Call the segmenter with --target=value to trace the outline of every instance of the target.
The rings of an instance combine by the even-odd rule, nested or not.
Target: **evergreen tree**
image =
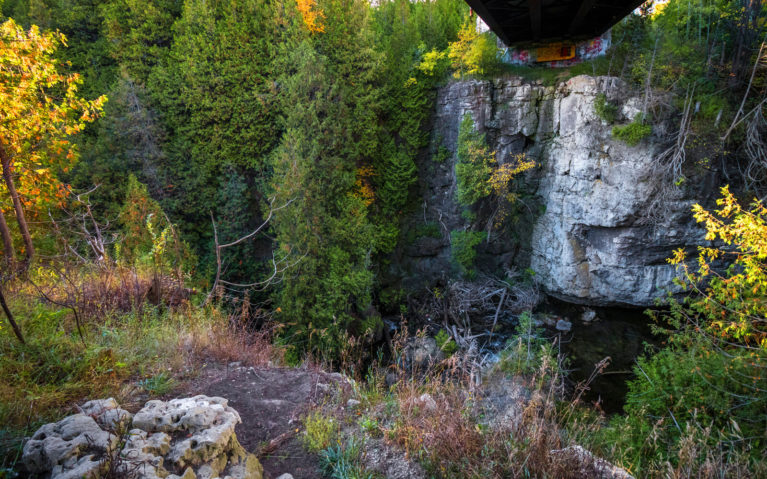
[[[110,100],[106,105],[104,115],[83,142],[80,162],[66,179],[81,189],[88,189],[93,185],[103,185],[90,196],[99,217],[115,218],[126,193],[127,184],[124,179],[129,175],[134,175],[148,187],[148,192],[154,200],[165,197],[166,184],[160,175],[165,155],[163,148],[167,136],[150,105],[146,89],[125,75],[115,83],[108,96]]]
[[[220,178],[224,178],[229,167],[234,166],[256,184],[262,184],[267,173],[265,159],[279,137],[275,106],[276,86],[271,75],[277,39],[277,7],[269,0],[228,0],[216,1],[188,0],[174,28],[174,40],[165,65],[154,69],[148,82],[168,133],[167,156],[159,175],[166,181],[167,194],[162,204],[180,223],[190,240],[200,248],[207,244],[212,232],[207,212],[219,210]]]
[[[290,343],[331,360],[338,358],[349,336],[360,336],[379,326],[373,321],[366,321],[363,314],[370,306],[374,275],[371,270],[371,256],[378,248],[378,236],[368,217],[369,206],[373,200],[366,185],[373,159],[378,151],[376,56],[370,47],[370,38],[363,9],[357,1],[331,0],[319,4],[327,21],[325,33],[311,33],[294,48],[289,48],[283,84],[285,134],[274,156],[274,177],[272,182],[278,205],[293,201],[275,216],[274,229],[280,250],[299,260],[295,270],[285,278],[278,302],[283,320],[289,327]],[[354,81],[341,81],[354,72]]]
[[[102,4],[101,11],[103,17],[104,37],[111,44],[111,54],[119,63],[120,67],[132,80],[144,84],[147,80],[153,68],[165,60],[172,42],[172,26],[181,13],[182,0],[110,0]]]

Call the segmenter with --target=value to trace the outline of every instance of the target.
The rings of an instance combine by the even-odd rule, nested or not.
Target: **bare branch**
[[[242,288],[264,288],[273,283],[275,279],[279,275],[299,262],[303,257],[293,263],[287,262],[287,255],[279,260],[276,260],[273,252],[272,257],[273,271],[271,276],[263,281],[246,284],[233,283],[222,280],[222,273],[225,266],[222,260],[222,250],[235,246],[255,237],[264,230],[269,223],[276,212],[285,208],[291,204],[296,198],[291,199],[279,207],[272,207],[276,198],[272,198],[269,202],[269,210],[267,216],[261,224],[253,231],[229,243],[223,244],[219,244],[219,237],[216,223],[212,212],[210,213],[214,236],[214,248],[216,259],[216,273],[213,285],[203,304],[207,305],[211,300],[220,285],[225,285]]]

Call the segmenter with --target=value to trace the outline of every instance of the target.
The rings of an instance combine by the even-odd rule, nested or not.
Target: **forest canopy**
[[[644,5],[613,26],[605,55],[561,65],[511,65],[509,48],[477,27],[477,17],[462,0],[0,0],[0,305],[11,331],[0,326],[0,422],[13,422],[15,436],[28,435],[29,422],[50,418],[89,394],[109,394],[149,367],[158,374],[140,379],[143,390],[159,396],[173,389],[165,362],[183,361],[202,351],[234,364],[244,350],[264,364],[324,364],[355,376],[354,395],[389,412],[400,398],[397,421],[384,433],[441,477],[471,469],[474,477],[558,476],[550,454],[575,438],[629,470],[676,477],[749,477],[764,471],[765,412],[767,201],[767,7],[758,0],[678,0]],[[663,342],[636,361],[623,413],[608,418],[579,400],[589,386],[566,384],[567,364],[541,332],[533,310],[543,296],[533,270],[482,265],[500,239],[530,257],[520,239],[542,211],[532,199],[545,164],[533,156],[548,139],[516,132],[508,152],[493,149],[498,127],[461,104],[450,152],[434,124],[438,93],[459,82],[488,89],[491,104],[504,80],[543,93],[529,102],[535,109],[563,90],[561,82],[583,75],[608,76],[636,101],[629,106],[601,92],[593,96],[593,112],[582,112],[603,142],[589,159],[645,147],[652,162],[653,199],[634,222],[656,236],[691,185],[714,172],[730,183],[712,210],[713,192],[690,212],[707,242],[696,257],[687,248],[667,252],[678,273],[676,289],[651,313]],[[527,376],[537,402],[526,411],[524,434],[491,432],[484,417],[475,417],[478,355],[474,337],[495,335],[502,307],[511,295],[519,306],[506,348],[494,357],[502,374]],[[398,263],[408,248],[430,249],[449,264],[433,284],[404,285]],[[412,343],[434,342],[435,355],[446,359],[426,375],[414,374]],[[447,228],[440,212],[427,219],[426,198],[443,194],[461,228]],[[492,304],[487,330],[471,336],[476,303]],[[423,192],[436,170],[446,174],[449,190]],[[413,407],[426,390],[440,397],[440,408]],[[361,428],[382,436],[385,430],[372,415],[359,418]],[[429,324],[408,340],[410,318]],[[333,448],[330,431],[320,440],[328,462]],[[320,435],[336,427],[314,417]],[[572,402],[561,402],[568,387],[576,391]],[[432,434],[435,427],[460,437]],[[610,181],[595,173],[594,186]]]

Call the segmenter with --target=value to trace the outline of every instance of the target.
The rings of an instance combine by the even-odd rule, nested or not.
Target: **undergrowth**
[[[618,110],[617,106],[608,102],[605,93],[600,93],[595,98],[594,105],[594,109],[597,116],[607,123],[610,124],[614,123],[616,119]]]
[[[152,396],[161,396],[172,392],[181,381],[194,373],[196,366],[210,360],[223,362],[237,360],[249,365],[258,365],[280,360],[280,352],[272,346],[268,332],[253,333],[237,326],[233,319],[216,307],[199,308],[188,303],[176,308],[143,302],[126,311],[118,307],[94,309],[92,314],[80,315],[81,327],[78,331],[73,311],[56,305],[40,297],[39,290],[26,284],[14,284],[5,291],[9,307],[25,334],[26,344],[19,343],[8,327],[0,331],[0,468],[12,468],[20,458],[21,437],[32,434],[41,424],[54,421],[73,412],[74,405],[86,399],[112,397],[125,406],[131,406],[137,393],[145,392]],[[60,297],[62,291],[46,290],[50,298]],[[95,284],[79,291],[99,290]],[[112,290],[118,296],[122,290]]]

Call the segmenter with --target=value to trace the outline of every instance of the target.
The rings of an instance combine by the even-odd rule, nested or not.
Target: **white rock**
[[[424,393],[416,399],[415,404],[427,411],[432,412],[436,411],[437,407],[437,403],[430,394]]]
[[[509,241],[507,250],[500,239],[486,251],[512,266],[532,269],[545,292],[570,302],[608,306],[623,305],[650,306],[668,288],[674,290],[675,269],[665,261],[674,248],[697,246],[704,235],[689,213],[693,199],[705,196],[705,182],[696,183],[668,200],[659,192],[658,175],[654,174],[657,154],[662,146],[653,135],[633,148],[612,137],[612,125],[603,124],[594,111],[594,100],[601,93],[621,110],[620,122],[630,121],[642,103],[642,97],[617,78],[578,76],[555,87],[530,85],[517,78],[505,78],[492,81],[469,80],[447,84],[438,91],[434,122],[433,147],[441,146],[455,153],[459,128],[465,113],[470,113],[479,131],[486,134],[500,164],[522,151],[541,166],[524,174],[523,179],[541,200],[537,205],[542,214],[527,219],[534,223],[520,232],[524,236],[517,242]],[[455,154],[438,170],[423,179],[425,188],[420,192],[427,201],[425,208],[437,215],[447,231],[460,230],[469,226],[455,198]],[[408,250],[401,266],[411,272],[404,280],[414,285],[441,278],[450,267],[451,256],[449,240],[426,252],[419,248]],[[655,199],[663,200],[669,214],[654,226],[646,214],[659,211],[653,206]],[[659,133],[674,121],[664,113],[652,127]],[[531,245],[517,255],[513,244]]]
[[[550,454],[553,460],[560,463],[571,471],[580,471],[580,477],[597,477],[601,479],[635,479],[626,470],[614,465],[603,459],[595,456],[589,451],[578,445],[568,447],[563,449],[550,451]]]
[[[92,400],[87,402],[80,407],[81,412],[94,418],[99,425],[104,429],[111,432],[116,432],[119,428],[129,424],[132,418],[132,413],[120,408],[114,398],[109,398],[102,400]]]
[[[116,437],[101,429],[97,423],[92,417],[82,414],[76,414],[60,421],[42,426],[24,446],[22,460],[29,471],[33,473],[41,473],[55,469],[59,475],[66,474],[72,470],[76,470],[85,475],[98,472],[98,460],[94,459],[92,455],[79,457],[87,451],[94,451],[102,454],[110,448]]]
[[[118,474],[125,474],[136,479],[215,479],[262,479],[262,468],[255,455],[245,452],[235,436],[235,426],[241,421],[239,414],[229,406],[226,399],[214,397],[196,396],[166,402],[150,401],[133,418],[119,413],[121,409],[113,399],[90,401],[80,408],[91,415],[77,414],[40,428],[25,445],[22,459],[29,471],[55,479],[95,479],[101,477],[110,461]],[[117,451],[119,442],[116,436],[104,430],[113,427],[116,423],[131,427],[121,448]],[[168,469],[184,472],[181,477],[169,473]]]
[[[589,323],[593,321],[597,318],[597,316],[596,312],[590,309],[586,309],[582,314],[581,317],[581,321],[586,322],[584,323]]]
[[[557,330],[565,332],[570,331],[572,327],[572,323],[566,320],[562,319],[561,319],[557,321],[556,326],[555,326]]]

